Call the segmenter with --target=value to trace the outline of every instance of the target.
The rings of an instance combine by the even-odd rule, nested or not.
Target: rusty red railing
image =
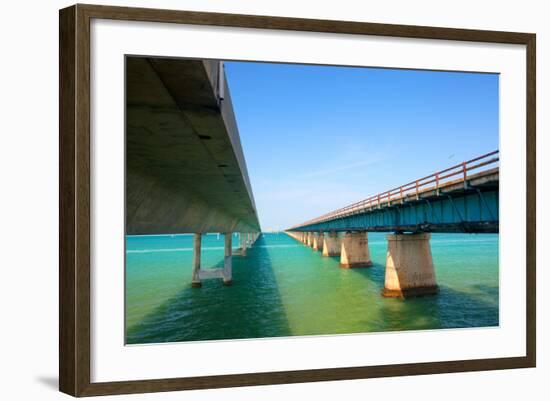
[[[379,207],[384,203],[387,205],[394,201],[399,201],[403,202],[411,197],[418,199],[420,194],[423,192],[431,190],[439,191],[440,188],[458,182],[466,181],[473,170],[478,170],[475,174],[481,173],[481,168],[494,165],[499,163],[499,150],[494,151],[461,163],[393,189],[374,195],[360,201],[341,208],[295,226],[290,229],[306,226],[323,222],[360,213],[375,207]]]

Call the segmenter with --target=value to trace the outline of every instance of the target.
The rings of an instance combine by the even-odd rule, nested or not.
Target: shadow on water
[[[484,298],[468,292],[458,291],[446,285],[440,285],[440,291],[437,295],[409,299],[405,300],[388,298],[381,301],[381,315],[383,319],[379,331],[413,330],[428,329],[459,328],[484,327],[499,326],[499,308],[497,303],[488,302]]]
[[[359,276],[374,285],[378,293],[370,296],[370,301],[376,309],[380,312],[375,319],[365,319],[364,324],[368,332],[455,328],[490,327],[499,326],[499,287],[479,284],[472,285],[466,290],[458,290],[444,283],[439,283],[439,291],[438,295],[406,299],[386,298],[382,297],[379,292],[384,287],[385,275],[385,265],[375,262],[372,267],[351,269],[354,275]]]
[[[189,341],[271,337],[292,335],[290,330],[277,286],[269,255],[264,245],[265,239],[261,235],[253,247],[248,250],[246,257],[233,256],[233,286],[225,287],[220,279],[203,280],[202,288],[198,289],[187,287],[158,307],[138,323],[127,329],[126,338],[127,344],[136,344]],[[222,267],[223,261],[214,266]],[[190,269],[186,281],[190,279]]]

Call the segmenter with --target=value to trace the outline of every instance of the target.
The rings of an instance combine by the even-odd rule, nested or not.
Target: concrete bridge
[[[246,249],[252,246],[260,230],[254,199],[241,146],[229,90],[226,81],[222,62],[186,59],[149,58],[128,56],[126,60],[126,234],[194,233],[193,287],[200,287],[202,279],[221,278],[226,285],[231,284],[232,233],[240,233],[240,255],[246,255]],[[200,256],[202,234],[211,232],[225,233],[225,254],[224,267],[219,269],[202,269]]]
[[[499,166],[499,151],[494,151],[376,195],[292,227],[285,232],[291,236],[316,250],[321,251],[323,256],[340,256],[340,265],[347,268],[371,266],[368,244],[368,232],[393,232],[387,237],[388,243],[385,284],[382,295],[392,297],[404,297],[434,294],[438,291],[429,242],[431,232],[450,233],[499,233]]]

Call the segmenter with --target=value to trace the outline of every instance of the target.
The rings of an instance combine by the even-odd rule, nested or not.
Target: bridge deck
[[[498,150],[412,182],[403,186],[376,195],[293,227],[288,231],[339,231],[360,230],[390,232],[483,232],[494,233],[498,232],[498,218],[499,168],[491,166],[498,163]]]

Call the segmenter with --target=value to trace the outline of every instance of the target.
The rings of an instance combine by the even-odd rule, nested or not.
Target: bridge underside
[[[345,231],[404,232],[479,233],[499,233],[499,227],[498,217],[499,213],[498,168],[469,178],[466,182],[462,181],[439,190],[433,189],[401,199],[388,201],[381,200],[380,204],[354,213],[331,220],[294,228],[291,231]]]
[[[126,63],[126,234],[141,234],[227,232],[259,232],[258,219],[241,147],[229,92],[221,63],[217,61],[151,58],[128,56]]]

